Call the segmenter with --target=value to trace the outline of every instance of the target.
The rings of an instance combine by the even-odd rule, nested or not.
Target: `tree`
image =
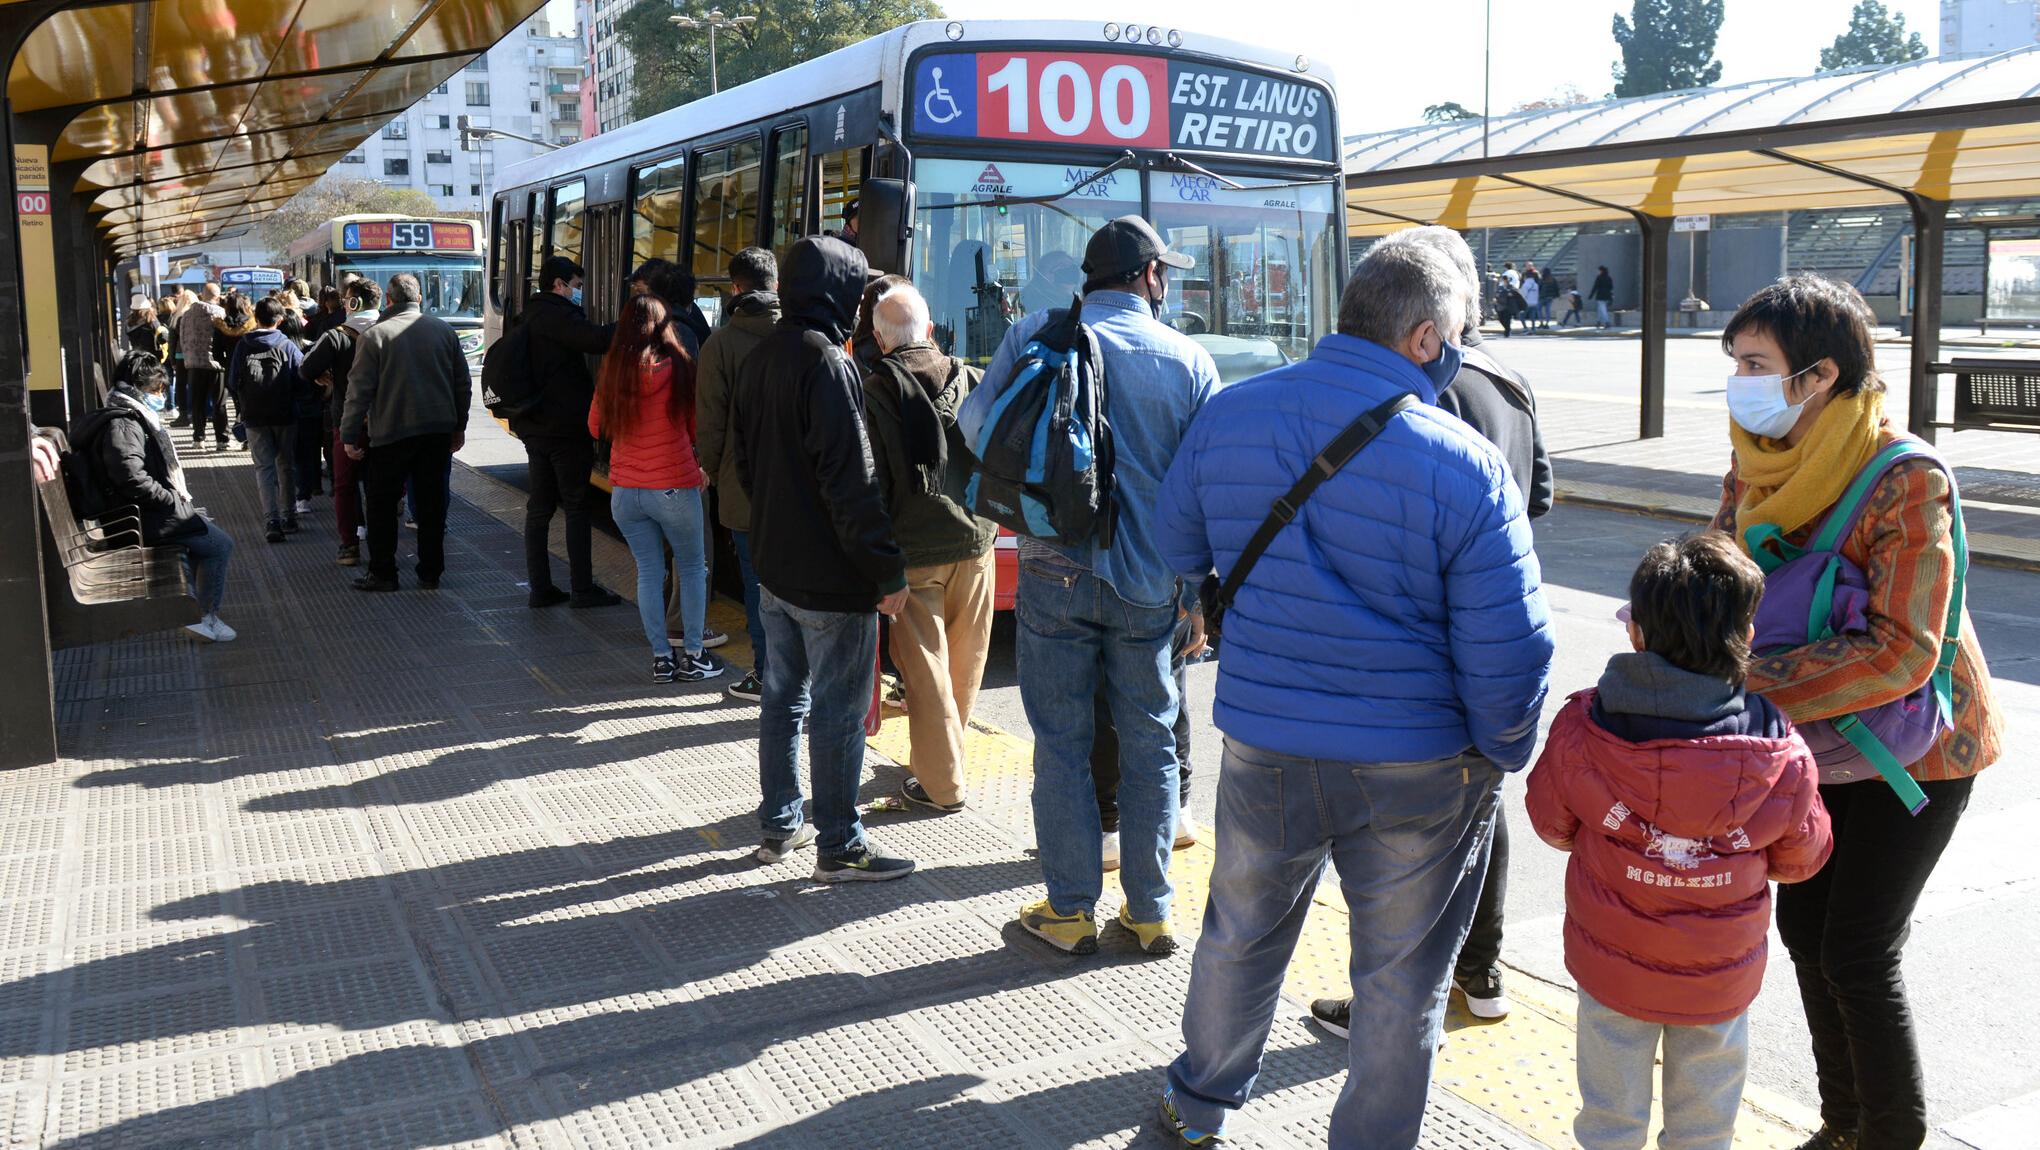
[[[1549,110],[1585,104],[1591,102],[1592,98],[1575,84],[1567,83],[1555,91],[1543,97],[1516,105],[1511,111],[1518,112],[1529,112]]]
[[[1832,46],[1821,50],[1819,58],[1819,70],[1826,71],[1866,65],[1888,65],[1920,59],[1929,53],[1919,32],[1907,32],[1904,14],[1891,12],[1881,0],[1859,0],[1852,12],[1848,29],[1836,38]]]
[[[617,19],[617,29],[634,62],[633,113],[639,120],[710,94],[710,41],[706,32],[678,30],[668,19],[675,13],[700,17],[717,6],[730,16],[753,15],[755,23],[716,33],[716,62],[722,87],[728,88],[765,76],[912,21],[943,18],[943,11],[930,0],[687,0],[674,4],[645,0]]]
[[[1628,97],[1713,85],[1721,76],[1722,64],[1713,57],[1724,14],[1724,0],[1633,0],[1631,17],[1614,16],[1612,33],[1621,50],[1621,61],[1613,67],[1615,97]]]
[[[445,216],[431,196],[418,189],[388,185],[379,181],[328,175],[293,197],[255,227],[260,241],[271,250],[274,262],[283,262],[292,243],[334,216],[356,213],[383,213],[422,216]]]
[[[1423,119],[1429,123],[1440,123],[1465,120],[1480,119],[1480,114],[1457,102],[1448,101],[1427,106],[1423,111]]]

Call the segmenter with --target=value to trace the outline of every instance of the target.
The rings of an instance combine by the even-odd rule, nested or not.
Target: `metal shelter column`
[[[1914,228],[1912,280],[1912,325],[1910,342],[1908,431],[1929,443],[1935,442],[1938,405],[1938,377],[1930,373],[1929,366],[1939,358],[1947,203],[1914,194],[1906,196]]]
[[[1642,235],[1642,298],[1639,439],[1661,438],[1665,432],[1666,390],[1666,351],[1669,293],[1669,238],[1673,222],[1668,218],[1639,212],[1633,214]]]

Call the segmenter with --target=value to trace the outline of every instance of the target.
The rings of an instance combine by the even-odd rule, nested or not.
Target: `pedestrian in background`
[[[353,580],[353,588],[370,593],[398,590],[397,552],[399,506],[408,482],[418,524],[416,575],[421,589],[436,590],[445,568],[444,537],[449,494],[447,480],[452,454],[462,446],[472,395],[472,378],[456,332],[444,320],[421,311],[422,291],[415,274],[400,273],[388,281],[388,314],[359,337],[349,375],[341,432],[344,452],[355,462],[368,460],[366,512],[370,558],[369,571]]]
[[[1173,731],[1181,701],[1170,667],[1170,649],[1179,622],[1196,607],[1195,586],[1178,579],[1158,544],[1155,506],[1161,483],[1192,420],[1220,384],[1215,364],[1203,346],[1157,318],[1168,297],[1168,274],[1195,266],[1139,216],[1124,216],[1097,228],[1085,247],[1082,318],[1102,358],[1114,452],[1115,528],[1110,537],[1071,543],[1022,538],[1015,610],[1017,659],[1023,705],[1035,734],[1033,808],[1047,898],[1020,908],[1020,927],[1062,951],[1087,955],[1097,950],[1096,904],[1102,893],[1104,835],[1091,767],[1094,698],[1101,686],[1109,693],[1120,747],[1121,885],[1126,898],[1116,919],[1146,953],[1165,956],[1175,950],[1167,871],[1180,801]],[[1044,310],[1008,329],[979,387],[958,414],[967,442],[975,442],[1022,352],[1053,315]]]
[[[1157,510],[1157,538],[1174,569],[1188,577],[1231,571],[1264,523],[1276,529],[1225,613],[1214,719],[1226,736],[1215,825],[1217,857],[1184,1011],[1185,1053],[1169,1068],[1164,1120],[1185,1142],[1212,1141],[1252,1091],[1289,960],[1327,858],[1334,858],[1349,909],[1353,1006],[1348,1075],[1331,1117],[1332,1146],[1408,1150],[1416,1146],[1442,1027],[1449,974],[1480,897],[1503,773],[1525,766],[1533,750],[1554,645],[1527,518],[1502,456],[1462,422],[1434,406],[1459,369],[1468,282],[1450,260],[1407,231],[1380,240],[1355,267],[1339,306],[1338,333],[1322,338],[1308,359],[1221,390],[1200,415],[1170,469]],[[1328,476],[1291,516],[1268,501],[1309,473]],[[1373,427],[1379,432],[1342,465],[1326,460],[1327,446]]]
[[[731,697],[754,703],[760,701],[768,653],[759,607],[759,585],[752,558],[750,536],[751,502],[739,475],[736,452],[738,387],[742,363],[780,320],[777,260],[769,249],[750,247],[735,253],[728,266],[733,294],[724,311],[723,323],[703,344],[698,375],[696,448],[702,469],[715,490],[717,514],[723,526],[730,531],[742,583],[747,628],[752,646],[753,669],[727,689]]]
[[[873,309],[873,333],[883,355],[863,384],[876,478],[905,562],[909,595],[889,630],[893,659],[914,703],[908,714],[911,754],[901,791],[908,804],[948,814],[966,806],[964,737],[988,656],[996,575],[993,554],[996,526],[969,513],[963,499],[974,458],[956,426],[956,412],[981,378],[974,368],[940,351],[932,342],[933,326],[926,301],[912,284],[901,282],[879,296]]]
[[[1733,1140],[1748,1062],[1748,1008],[1761,988],[1768,950],[1770,882],[1799,883],[1819,871],[1833,844],[1812,754],[1784,714],[1745,684],[1763,573],[1724,534],[1703,533],[1653,546],[1631,576],[1626,624],[1633,650],[1610,658],[1597,687],[1575,694],[1556,718],[1528,785],[1527,805],[1538,835],[1567,853],[1565,965],[1579,985],[1577,1078],[1583,1105],[1573,1129],[1582,1150],[1642,1150],[1648,1140],[1654,1065],[1663,1048],[1663,1147],[1727,1150]]]
[[[1604,329],[1611,326],[1610,306],[1612,303],[1614,286],[1612,277],[1606,265],[1599,265],[1588,296],[1596,306],[1597,326]]]
[[[217,447],[224,450],[227,440],[227,417],[223,383],[224,363],[214,355],[214,322],[225,314],[219,303],[220,294],[217,284],[207,282],[179,316],[177,335],[186,373],[189,377],[190,408],[194,451],[204,446],[208,425],[214,426]]]
[[[811,845],[817,847],[816,882],[878,881],[905,877],[916,864],[871,850],[855,804],[865,753],[864,718],[871,702],[876,660],[878,614],[897,615],[909,596],[904,561],[883,504],[864,421],[861,380],[844,348],[866,274],[863,254],[831,237],[798,240],[786,259],[782,319],[744,360],[737,385],[736,450],[739,479],[751,499],[750,532],[768,653],[759,726],[762,842],[754,857],[769,865]],[[815,821],[804,821],[799,765],[802,728],[807,732]]]
[[[339,323],[326,326],[305,356],[300,372],[321,390],[332,459],[332,486],[338,545],[336,564],[346,567],[357,567],[365,531],[363,483],[366,475],[363,460],[345,451],[339,435],[347,403],[349,377],[360,335],[377,321],[381,292],[372,280],[356,277],[347,283],[342,303]]]
[[[278,327],[286,309],[276,299],[265,298],[253,306],[254,328],[240,339],[230,355],[226,388],[237,397],[237,412],[252,453],[268,543],[278,544],[299,530],[295,498],[298,407],[313,389],[300,379],[301,351]]]
[[[542,396],[536,408],[512,418],[509,427],[525,447],[530,482],[524,529],[529,606],[540,609],[565,602],[576,608],[610,607],[622,601],[618,595],[594,583],[589,495],[596,451],[587,426],[595,387],[587,357],[606,354],[612,341],[614,326],[590,323],[581,305],[584,270],[569,257],[554,255],[540,264],[540,290],[526,301],[520,322],[528,326],[530,369]],[[549,546],[550,522],[556,510],[564,514],[570,592],[560,590],[552,578]]]
[[[588,419],[589,435],[610,440],[611,515],[631,550],[637,571],[637,604],[653,656],[651,676],[654,683],[695,682],[721,676],[727,668],[703,647],[708,589],[702,492],[704,481],[694,450],[695,367],[661,298],[648,292],[626,300],[610,350],[604,357]],[[666,620],[663,595],[669,546],[673,556],[673,578],[683,605],[683,646],[676,659]]]

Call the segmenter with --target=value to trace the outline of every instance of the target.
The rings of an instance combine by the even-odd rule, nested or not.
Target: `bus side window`
[[[550,253],[555,256],[564,255],[585,267],[586,261],[583,249],[583,239],[586,191],[585,180],[576,180],[552,189],[548,233]],[[540,291],[549,285],[540,284]]]
[[[865,147],[844,150],[822,156],[820,160],[821,174],[821,227],[824,234],[839,235],[844,225],[844,211],[850,200],[855,198],[869,168],[872,149]]]
[[[505,286],[508,281],[504,231],[505,201],[499,197],[492,205],[488,270],[489,294],[492,302],[499,310],[503,308],[505,301]]]
[[[685,158],[674,159],[638,169],[633,174],[632,268],[654,257],[680,261]]]
[[[545,254],[544,204],[539,193],[532,193],[527,197],[526,224],[529,242],[528,259],[524,267],[525,289],[522,294],[526,299],[539,291],[538,276]]]
[[[806,210],[808,171],[807,127],[804,123],[776,130],[773,134],[773,154],[772,213],[768,246],[782,260],[792,244],[806,233]]]
[[[697,154],[694,175],[694,243],[692,266],[698,279],[718,279],[726,275],[730,259],[739,249],[759,243],[760,185],[760,143],[753,138]]]

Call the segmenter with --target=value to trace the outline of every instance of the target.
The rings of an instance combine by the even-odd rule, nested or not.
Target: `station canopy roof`
[[[146,0],[62,9],[34,29],[15,57],[7,82],[12,113],[23,119],[44,115],[63,124],[50,150],[51,167],[89,160],[73,188],[97,216],[97,226],[120,256],[237,235],[313,182],[337,160],[523,22],[544,0],[311,0]]]
[[[1377,236],[1421,221],[1460,228],[1550,225],[1650,215],[1778,211],[1891,203],[1901,191],[1939,200],[2032,197],[2040,193],[2040,45],[1992,55],[1930,58],[1909,63],[1583,104],[1496,117],[1489,122],[1485,150],[1481,120],[1462,120],[1349,137],[1344,144],[1350,233]]]

